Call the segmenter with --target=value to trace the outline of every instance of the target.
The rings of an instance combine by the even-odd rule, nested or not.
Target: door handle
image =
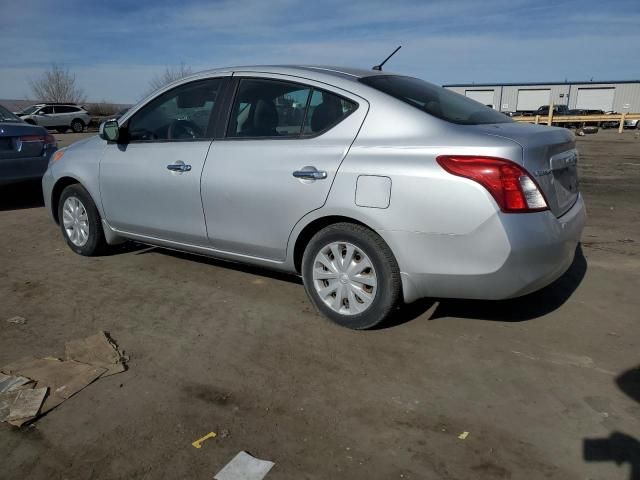
[[[298,170],[293,172],[293,175],[295,178],[311,180],[319,180],[327,178],[327,171],[318,171],[315,167],[307,166],[300,170]]]
[[[167,169],[171,171],[180,172],[184,172],[191,171],[192,166],[187,164],[181,163],[174,163],[176,164],[171,164],[167,165]]]

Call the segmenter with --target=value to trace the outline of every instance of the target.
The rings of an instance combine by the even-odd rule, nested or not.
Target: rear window
[[[416,78],[396,76],[373,76],[360,79],[361,82],[413,106],[433,116],[452,123],[464,125],[472,125],[513,122],[512,119],[482,104],[464,96],[445,89]]]

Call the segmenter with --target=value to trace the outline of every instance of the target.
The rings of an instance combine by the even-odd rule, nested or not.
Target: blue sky
[[[394,0],[331,0],[321,1],[263,0],[208,1],[88,0],[0,0],[0,44],[3,50],[0,65],[0,98],[29,99],[29,79],[36,78],[54,62],[71,70],[90,101],[133,102],[140,99],[153,75],[183,62],[197,71],[227,65],[302,63],[371,67],[401,43],[403,47],[385,69],[421,77],[438,84],[448,83],[546,81],[596,79],[640,79],[640,0],[527,1],[523,0]]]

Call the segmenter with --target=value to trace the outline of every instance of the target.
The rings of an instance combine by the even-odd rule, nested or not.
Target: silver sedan
[[[578,189],[576,148],[573,134],[566,129],[518,123],[484,105],[418,79],[376,71],[310,66],[260,66],[222,69],[195,74],[157,91],[118,119],[102,124],[99,135],[56,152],[42,181],[46,205],[70,248],[81,255],[96,255],[115,243],[130,240],[301,274],[309,298],[322,314],[343,326],[360,329],[373,327],[392,315],[402,303],[425,297],[500,299],[520,296],[544,287],[564,273],[570,265],[586,219],[585,208]]]

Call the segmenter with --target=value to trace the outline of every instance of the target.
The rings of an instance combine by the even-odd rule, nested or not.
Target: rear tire
[[[302,273],[305,289],[315,307],[325,316],[339,325],[356,330],[372,328],[384,322],[401,303],[401,281],[399,268],[391,249],[379,235],[364,226],[348,223],[338,223],[329,226],[315,234],[306,247],[302,262]]]
[[[85,126],[82,120],[76,119],[74,120],[73,120],[71,124],[71,128],[75,133],[79,133],[83,132]]]
[[[100,215],[90,195],[85,188],[78,184],[73,184],[63,189],[58,206],[58,219],[62,233],[68,245],[75,253],[85,256],[96,256],[105,252],[107,247]]]

